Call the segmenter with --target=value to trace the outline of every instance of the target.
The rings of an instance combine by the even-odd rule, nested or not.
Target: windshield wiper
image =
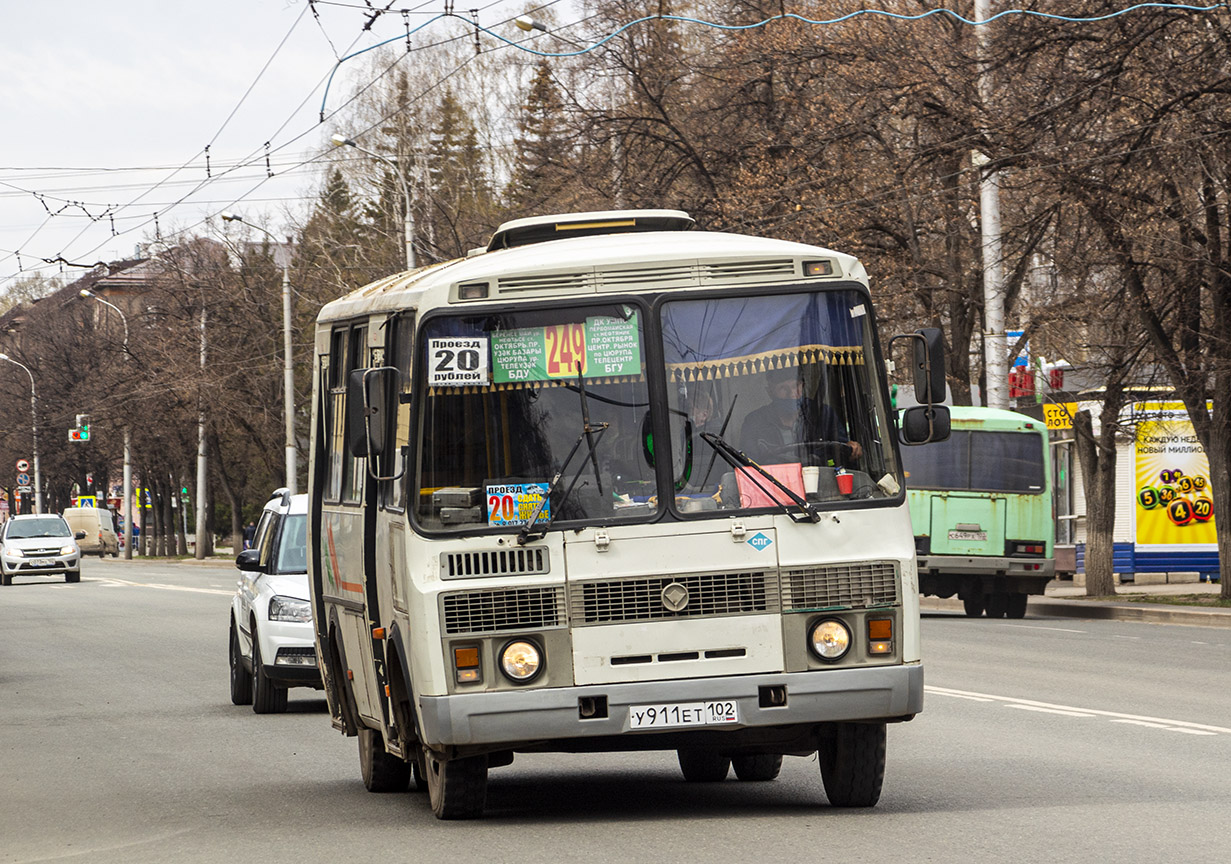
[[[783,508],[783,512],[796,522],[809,521],[815,523],[820,521],[820,512],[810,504],[787,487],[743,452],[734,447],[717,434],[702,431],[701,436],[726,461],[736,469],[751,468],[788,496],[801,512],[797,513],[770,493],[754,475],[745,472],[745,475],[755,483],[761,491]]]
[[[542,539],[570,496],[586,467],[586,456],[593,466],[598,492],[602,496],[602,484],[596,454],[597,445],[610,424],[604,422],[596,425],[591,423],[588,409],[587,394],[581,372],[578,366],[578,387],[580,395],[583,424],[581,433],[553,478],[542,498],[517,536],[517,545],[523,545],[531,539]],[[556,508],[551,514],[540,532],[532,531],[543,509],[548,503],[573,458],[583,441],[587,444],[587,453]]]

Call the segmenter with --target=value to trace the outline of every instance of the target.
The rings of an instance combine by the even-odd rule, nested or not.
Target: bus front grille
[[[564,621],[562,591],[559,586],[534,587],[461,592],[441,595],[442,620],[444,632],[448,635],[489,633],[513,630],[560,627]]]
[[[441,579],[453,579],[492,576],[533,575],[547,574],[550,570],[549,551],[541,547],[505,549],[466,552],[448,552],[440,554]]]
[[[746,572],[740,573],[661,576],[573,583],[569,587],[569,603],[570,621],[573,626],[600,625],[637,621],[773,613],[779,610],[778,585],[773,572]]]
[[[900,603],[898,569],[894,562],[863,562],[841,565],[830,565],[786,570],[782,571],[783,608],[786,612],[886,606]]]

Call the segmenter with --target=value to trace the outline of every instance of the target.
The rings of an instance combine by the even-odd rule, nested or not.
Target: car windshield
[[[286,516],[283,522],[275,567],[277,573],[305,573],[307,569],[306,563],[307,519],[305,514]]]
[[[50,516],[45,518],[13,520],[9,523],[6,535],[6,539],[58,538],[71,537],[72,534],[67,524],[60,516]]]
[[[418,449],[417,521],[429,530],[508,529],[526,525],[534,517],[537,525],[583,520],[648,519],[657,511],[647,382],[642,311],[630,304],[601,305],[529,310],[473,317],[437,317],[426,322],[419,346],[428,368]],[[558,473],[560,477],[546,503],[539,507]]]

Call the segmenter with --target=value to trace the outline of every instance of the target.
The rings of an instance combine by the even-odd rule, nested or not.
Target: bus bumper
[[[685,733],[701,730],[712,734],[732,730],[856,720],[906,720],[923,710],[923,666],[916,664],[905,666],[867,667],[795,673],[629,683],[421,697],[419,706],[422,731],[429,746],[489,745],[620,736],[653,736],[664,732]],[[718,700],[738,702],[739,723],[630,731],[630,706],[692,703]],[[763,688],[786,688],[786,705],[762,707]],[[605,699],[605,716],[582,717],[583,699],[589,705]]]
[[[918,557],[918,570],[920,574],[929,571],[941,573],[980,575],[1007,575],[1050,580],[1054,574],[1054,558],[1024,558],[948,555],[927,555]]]

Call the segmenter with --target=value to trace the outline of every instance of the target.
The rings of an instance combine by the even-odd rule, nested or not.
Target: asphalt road
[[[235,579],[224,566],[91,560],[79,585],[30,580],[0,590],[0,862],[111,862],[564,861],[799,861],[1160,862],[1225,862],[1231,854],[1225,826],[1231,784],[1231,629],[1035,617],[1010,623],[935,612],[923,621],[928,690],[922,716],[891,729],[884,795],[873,811],[844,811],[827,806],[815,761],[789,757],[777,782],[688,785],[680,777],[673,754],[532,755],[491,774],[488,816],[480,822],[442,823],[433,818],[422,795],[369,795],[360,782],[355,742],[332,731],[319,693],[295,689],[287,715],[259,716],[228,701],[226,657],[227,608]]]

